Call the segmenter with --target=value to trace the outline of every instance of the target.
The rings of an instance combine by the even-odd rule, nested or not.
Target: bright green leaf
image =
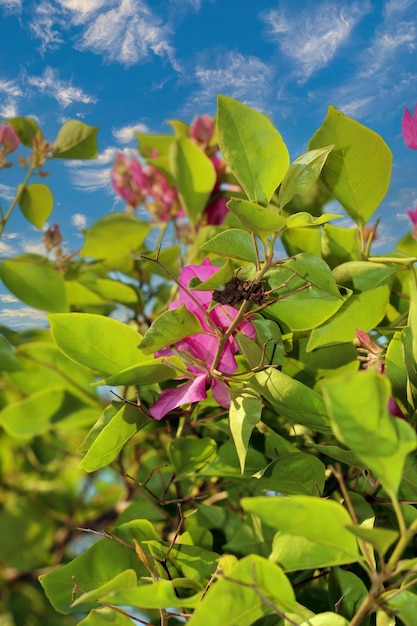
[[[384,606],[386,606],[388,610],[393,612],[400,618],[402,623],[406,626],[415,626],[417,610],[417,595],[411,591],[405,589],[398,592],[397,590],[386,592],[380,600],[383,601]]]
[[[350,217],[356,222],[366,223],[370,218],[383,199],[388,189],[390,179],[392,163],[392,153],[380,135],[352,119],[346,116],[334,107],[330,105],[324,122],[311,139],[309,145],[309,149],[318,149],[333,144],[334,146],[324,165],[321,176],[323,181],[336,198],[342,205]]]
[[[41,229],[50,215],[53,209],[53,196],[48,186],[43,184],[35,183],[24,187],[19,196],[19,205],[26,218],[35,226],[39,229]]]
[[[201,250],[222,256],[256,263],[256,255],[252,237],[248,232],[231,228],[218,234],[201,246]]]
[[[227,96],[219,95],[217,120],[220,150],[227,164],[245,191],[250,201],[266,206],[286,173],[290,163],[288,150],[280,134],[266,116]]]
[[[191,223],[195,225],[201,216],[216,181],[216,173],[213,164],[201,149],[188,139],[178,139],[170,146],[170,159],[171,169],[174,176],[178,190],[181,203],[185,210]]]
[[[232,393],[232,399],[229,411],[229,425],[239,460],[242,474],[245,468],[245,461],[251,434],[256,424],[260,421],[262,409],[262,401],[261,397],[256,395],[253,392],[243,391],[237,395]]]
[[[68,310],[64,280],[60,273],[52,267],[48,260],[43,257],[32,254],[25,254],[5,261],[1,266],[0,271],[1,279],[8,289],[19,299],[29,305],[39,309],[51,312],[64,312]]]
[[[87,602],[95,602],[99,603],[100,599],[108,594],[117,593],[117,591],[126,589],[137,586],[137,576],[135,571],[131,569],[128,569],[119,573],[115,577],[94,589],[80,595],[73,601],[71,607],[76,607],[81,604],[85,604]]]
[[[106,375],[111,375],[145,360],[142,353],[136,348],[142,336],[131,327],[116,320],[99,315],[84,313],[69,313],[71,314],[49,315],[52,336],[59,349],[70,358],[83,365]]]
[[[116,458],[128,440],[149,422],[149,418],[146,417],[140,409],[125,403],[119,410],[97,435],[78,466],[88,472],[92,472],[108,465]]]
[[[335,501],[320,498],[301,495],[286,497],[274,496],[243,498],[241,504],[244,510],[258,516],[262,522],[276,529],[288,534],[304,537],[309,540],[332,549],[343,552],[353,562],[360,558],[356,540],[346,528],[352,521],[347,511],[342,505]],[[322,520],[326,520],[325,525]]]
[[[244,226],[257,235],[264,241],[272,234],[277,231],[282,229],[286,223],[286,218],[278,213],[278,212],[260,205],[246,200],[234,198],[228,201],[227,206],[232,213],[237,217]]]
[[[271,604],[284,613],[288,611],[298,613],[294,592],[289,581],[280,567],[256,555],[250,555],[239,561],[228,573],[227,578],[221,578],[208,589],[207,593],[188,622],[189,626],[250,626],[262,616],[273,612]],[[262,598],[268,599],[265,603]]]
[[[309,539],[303,536],[296,535],[289,531],[281,532],[280,530],[274,537],[271,554],[269,558],[272,562],[276,562],[287,572],[302,570],[313,570],[317,568],[328,567],[350,563],[354,560],[349,552],[347,553],[343,546],[329,545],[329,546],[315,540]]]
[[[321,432],[330,432],[330,425],[325,405],[322,397],[316,392],[298,381],[287,376],[280,371],[272,368],[268,368],[255,374],[252,380],[254,388],[267,400],[276,411],[292,424],[302,424],[314,430]]]
[[[347,527],[354,535],[370,544],[382,555],[384,555],[393,543],[397,540],[399,533],[396,531],[390,529],[378,528],[366,528],[359,526],[354,526],[352,525]]]
[[[304,195],[311,190],[320,175],[321,171],[326,160],[334,146],[329,146],[310,151],[297,158],[290,166],[280,186],[279,193],[279,202],[281,209],[297,194]]]
[[[54,143],[54,149],[52,153],[52,158],[85,159],[94,159],[98,156],[97,141],[96,135],[99,127],[90,126],[77,120],[67,120],[60,129]]]
[[[150,230],[150,225],[131,214],[125,213],[112,213],[96,221],[91,228],[85,231],[85,242],[80,252],[81,257],[91,257],[95,259],[115,259],[129,257],[135,252],[141,250],[144,241]]]
[[[185,305],[182,305],[176,309],[166,311],[157,317],[151,326],[146,332],[142,340],[139,345],[140,350],[145,354],[151,354],[165,347],[173,344],[185,338],[202,332],[202,328],[199,320],[196,315],[186,309]]]
[[[375,327],[384,317],[388,303],[390,292],[388,285],[383,285],[374,289],[374,290],[352,295],[347,299],[336,313],[321,325],[313,329],[308,344],[308,350],[313,350],[319,347],[337,343],[351,342],[356,336],[356,330],[359,329],[367,332]]]
[[[388,412],[388,401],[390,393],[390,387],[386,377],[378,374],[372,368],[357,373],[326,380],[322,383],[323,394],[332,422],[332,427],[337,438],[351,449],[357,457],[367,465],[389,493],[397,492],[400,483],[406,455],[416,448],[416,435],[412,427],[403,420],[392,417]]]
[[[64,400],[64,390],[60,388],[48,388],[38,392],[20,401],[8,405],[4,410],[0,412],[0,422],[7,433],[14,437],[23,438],[29,438],[45,431],[53,426],[54,418],[58,412]]]
[[[36,135],[40,129],[38,124],[36,120],[32,118],[28,117],[13,117],[15,118],[7,119],[7,123],[11,125],[14,129],[18,135],[21,142],[28,148],[32,148],[34,139]]]
[[[325,479],[325,466],[319,459],[310,454],[295,451],[288,454],[281,455],[271,463],[262,474],[260,484],[264,489],[274,491],[284,495],[317,495],[323,492]]]

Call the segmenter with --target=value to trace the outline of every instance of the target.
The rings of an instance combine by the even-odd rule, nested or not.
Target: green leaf
[[[20,401],[10,404],[0,412],[0,422],[7,433],[14,437],[23,438],[30,438],[37,434],[44,432],[53,426],[54,418],[63,404],[64,396],[64,389],[49,387],[47,389],[37,392],[26,398]]]
[[[356,337],[356,330],[359,329],[367,332],[375,327],[384,317],[388,304],[390,293],[390,289],[386,284],[369,291],[352,295],[348,298],[334,315],[320,326],[312,330],[308,344],[307,350],[313,350],[319,347],[337,343],[350,342]]]
[[[252,231],[264,241],[273,233],[283,228],[286,223],[286,218],[273,210],[245,200],[232,198],[227,204],[228,209],[236,216],[245,227]]]
[[[76,607],[81,604],[85,604],[87,602],[94,602],[99,603],[102,596],[105,596],[127,588],[135,587],[137,584],[137,576],[135,571],[131,569],[128,569],[119,573],[115,577],[94,589],[82,594],[72,602],[71,607]]]
[[[245,463],[250,437],[254,428],[261,418],[262,406],[262,400],[260,396],[248,391],[242,391],[237,395],[233,394],[229,411],[229,425],[239,460],[242,474],[245,468]]]
[[[220,577],[215,585],[211,585],[203,599],[196,609],[187,625],[192,626],[250,626],[262,616],[273,612],[272,606],[276,606],[280,612],[299,612],[294,593],[290,583],[280,567],[257,555],[250,555],[239,561],[227,574],[225,578]]]
[[[188,288],[197,291],[205,291],[217,289],[221,286],[225,284],[235,276],[234,266],[230,259],[227,259],[225,263],[220,267],[218,271],[206,280],[202,282],[196,277],[190,281]]]
[[[310,454],[295,451],[288,454],[281,455],[271,463],[267,467],[259,477],[261,487],[265,489],[273,491],[286,495],[317,495],[323,492],[325,480],[325,466],[319,459]]]
[[[366,528],[359,526],[354,526],[352,525],[347,527],[354,535],[370,544],[382,555],[384,555],[393,543],[400,537],[398,532],[390,529],[376,528]]]
[[[176,309],[166,311],[157,317],[145,334],[139,345],[140,350],[145,354],[151,354],[167,346],[172,345],[184,338],[190,336],[203,332],[200,322],[196,315],[186,309],[185,305],[182,305]]]
[[[17,371],[22,369],[22,366],[19,360],[14,351],[8,343],[4,338],[0,336],[0,355],[1,369],[8,371]]]
[[[329,146],[310,151],[297,158],[290,166],[279,188],[279,204],[281,209],[297,194],[304,195],[311,190],[320,175],[324,164],[329,154],[334,146]]]
[[[333,144],[334,146],[324,165],[321,176],[325,184],[344,208],[350,217],[357,223],[366,223],[370,218],[383,199],[388,189],[390,179],[392,163],[392,153],[382,138],[378,134],[354,120],[346,116],[330,104],[325,121],[309,142],[309,149],[316,149]]]
[[[64,312],[68,310],[64,280],[60,273],[51,266],[48,260],[43,257],[32,254],[26,254],[5,261],[1,266],[0,271],[1,279],[8,289],[20,300],[33,307],[50,312]]]
[[[84,313],[72,313],[50,315],[49,319],[51,326],[51,334],[58,348],[71,359],[102,374],[109,375],[115,374],[122,370],[145,360],[143,354],[136,348],[142,336],[131,327],[116,320],[99,315]]]
[[[184,478],[197,472],[216,457],[217,445],[215,441],[207,436],[200,439],[196,439],[191,437],[181,437],[170,442],[168,448],[168,453],[175,470],[178,479]]]
[[[355,292],[369,291],[374,289],[383,285],[387,285],[391,287],[399,271],[398,265],[394,264],[375,263],[371,261],[351,261],[341,264],[333,270],[333,276],[337,283]]]
[[[53,196],[48,186],[43,184],[36,183],[23,187],[22,191],[19,195],[19,205],[25,217],[35,226],[40,229],[44,226],[45,222],[50,215],[53,209]]]
[[[342,228],[328,223],[323,226],[322,232],[321,245],[323,258],[328,263],[330,267],[336,267],[341,263],[352,260],[357,260],[360,256],[360,244],[357,228]]]
[[[272,562],[276,562],[287,572],[302,570],[312,570],[319,568],[330,567],[350,563],[354,560],[350,554],[347,554],[343,547],[334,545],[328,546],[318,541],[295,535],[289,531],[276,533],[273,541],[272,552],[269,558]]]
[[[386,377],[378,374],[372,368],[355,374],[337,377],[322,382],[323,396],[332,421],[332,426],[335,436],[352,450],[356,456],[368,466],[389,493],[397,492],[401,479],[405,460],[408,453],[415,449],[417,441],[413,428],[403,420],[392,417],[388,412],[388,401],[390,393],[390,387]],[[362,418],[366,414],[366,421]]]
[[[213,253],[223,257],[227,257],[256,263],[256,255],[252,237],[248,232],[231,228],[226,231],[219,233],[200,247],[202,251]]]
[[[34,139],[36,135],[40,129],[38,124],[36,120],[32,118],[28,117],[13,117],[15,118],[7,119],[7,123],[11,125],[14,129],[18,135],[21,142],[27,147],[32,148]]]
[[[323,398],[316,392],[298,381],[287,376],[279,370],[269,368],[255,374],[251,380],[254,387],[271,405],[276,411],[292,424],[301,424],[319,432],[330,433],[330,425]]]
[[[304,279],[323,291],[340,299],[342,299],[333,274],[326,262],[316,255],[306,252],[297,255],[294,259],[289,260],[285,265],[286,268],[291,270]]]
[[[203,151],[190,140],[185,138],[176,140],[170,147],[170,161],[171,169],[175,179],[179,194],[181,205],[185,208],[190,222],[194,225],[197,223],[207,203],[216,181],[216,173],[213,164]]]
[[[297,228],[301,228],[313,226],[318,226],[326,223],[334,219],[338,219],[342,217],[341,215],[333,214],[324,214],[318,217],[313,217],[310,213],[306,212],[298,212],[298,213],[291,215],[287,218],[286,225],[288,229]]]
[[[338,567],[331,569],[329,580],[329,601],[331,606],[337,606],[339,614],[351,621],[369,592],[362,580],[355,574]],[[371,620],[370,616],[366,616],[361,622],[363,626],[370,626]]]
[[[96,221],[92,227],[85,231],[85,242],[80,252],[81,257],[91,257],[97,259],[115,259],[129,257],[134,253],[141,250],[143,243],[151,228],[149,224],[139,219],[133,215],[125,213],[113,213]]]
[[[274,496],[243,498],[241,504],[244,510],[258,516],[263,523],[287,534],[300,536],[324,546],[343,553],[352,562],[360,559],[356,538],[345,527],[353,522],[347,511],[342,505],[335,501],[320,498],[301,495],[289,496],[291,497]],[[322,520],[326,520],[325,525]]]
[[[145,541],[159,538],[152,523],[146,520],[137,520],[121,525],[111,533],[131,546],[106,538],[95,543],[79,556],[67,564],[40,576],[39,579],[45,593],[55,610],[64,614],[85,612],[97,606],[93,599],[73,607],[72,604],[72,595],[75,579],[79,588],[86,592],[98,588],[105,583],[114,579],[117,575],[130,569],[135,571],[138,578],[149,574],[140,561],[135,551],[132,535],[139,544]]]
[[[108,608],[103,608],[99,609],[93,609],[86,618],[79,622],[78,626],[132,626],[132,620],[123,614],[112,609]]]
[[[394,590],[382,595],[380,599],[385,607],[391,612],[394,612],[401,620],[405,626],[415,626],[417,609],[417,595],[408,590]]]
[[[133,436],[150,421],[139,408],[134,407],[128,404],[124,404],[116,414],[111,419],[97,435],[80,463],[78,467],[88,472],[92,472],[108,465],[116,458],[128,440]]]
[[[99,381],[94,384],[94,386],[101,386],[105,385],[116,386],[123,385],[123,386],[151,384],[163,381],[175,377],[175,364],[181,365],[180,359],[162,357],[158,359],[154,359],[128,367],[113,375]],[[172,363],[168,366],[166,363]]]
[[[290,163],[288,150],[280,134],[266,116],[227,96],[219,95],[217,117],[219,144],[221,152],[227,164],[245,191],[250,201],[266,206],[286,173]]]
[[[96,135],[99,127],[90,126],[77,120],[67,120],[60,129],[54,143],[54,149],[52,153],[52,158],[85,159],[94,159],[98,156],[97,141]]]
[[[136,132],[135,135],[139,142],[138,147],[139,152],[145,159],[149,159],[156,152],[160,158],[168,156],[171,144],[175,141],[174,135],[160,135],[140,133]]]
[[[186,579],[177,578],[171,581],[161,579],[151,584],[147,584],[113,593],[106,597],[101,598],[102,601],[118,606],[128,606],[140,609],[168,609],[169,607],[184,606],[191,608],[198,605],[201,599],[202,592],[189,596],[181,597],[181,590],[188,591],[191,586]]]

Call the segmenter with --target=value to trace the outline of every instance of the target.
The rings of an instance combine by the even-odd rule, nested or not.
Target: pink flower
[[[198,144],[207,145],[212,137],[214,130],[214,123],[212,119],[209,115],[205,114],[197,118],[191,123],[189,131],[191,140]]]
[[[111,174],[113,188],[128,204],[131,208],[135,208],[144,201],[143,189],[146,187],[147,183],[146,177],[139,162],[132,156],[130,160],[124,154],[118,153],[115,158]]]
[[[151,165],[148,165],[143,168],[143,172],[146,177],[146,184],[142,190],[147,199],[147,207],[154,216],[161,222],[166,222],[173,217],[179,217],[184,215],[184,211],[179,207],[178,194],[175,188],[170,187],[166,179],[161,172]]]
[[[414,210],[408,209],[407,208],[407,212],[413,225],[413,230],[412,228],[411,236],[415,239],[417,239],[417,206]]]
[[[205,260],[202,265],[185,267],[181,273],[179,281],[181,286],[178,299],[170,305],[170,309],[178,308],[182,303],[186,308],[197,316],[200,322],[202,332],[184,339],[158,352],[156,356],[166,356],[174,354],[181,356],[188,372],[181,378],[189,378],[187,382],[176,387],[163,390],[155,405],[150,408],[150,413],[156,420],[160,420],[173,409],[183,405],[204,400],[207,396],[207,389],[211,386],[213,397],[219,405],[227,409],[230,405],[230,394],[226,382],[212,378],[210,371],[219,343],[214,327],[226,330],[236,316],[236,309],[227,305],[220,305],[208,311],[212,298],[212,291],[194,291],[191,296],[187,288],[191,279],[196,277],[203,281],[208,279],[218,270],[217,266],[212,266],[209,260]],[[235,340],[231,335],[227,341],[216,370],[224,375],[231,375],[237,370],[237,363],[234,356],[239,349]],[[254,328],[250,322],[242,322],[237,329],[253,339],[255,335]]]
[[[7,161],[6,157],[10,154],[16,150],[20,142],[20,140],[16,132],[13,127],[9,124],[2,124],[0,127],[0,168],[5,167],[9,167],[13,164]]]
[[[6,155],[10,154],[16,150],[20,142],[20,140],[16,132],[13,127],[9,124],[2,124],[0,127],[0,144],[3,145],[4,154]]]
[[[417,103],[414,110],[414,115],[406,108],[403,115],[402,122],[402,133],[405,145],[411,149],[417,149]]]

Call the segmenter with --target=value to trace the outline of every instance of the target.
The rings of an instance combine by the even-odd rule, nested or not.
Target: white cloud
[[[332,92],[330,100],[347,114],[364,119],[370,114],[374,120],[383,117],[388,120],[390,116],[399,117],[407,100],[417,81],[417,69],[413,70],[415,53],[417,48],[417,20],[414,16],[410,19],[396,20],[387,18],[378,26],[369,46],[358,55],[357,62],[357,71],[339,87]]]
[[[211,109],[215,106],[216,96],[219,92],[242,101],[247,104],[256,108],[262,108],[265,104],[266,97],[270,91],[272,73],[269,67],[258,58],[254,56],[246,56],[238,52],[232,51],[221,54],[212,65],[205,61],[200,61],[195,69],[195,78],[201,87],[190,98],[188,108],[204,110],[207,106]]]
[[[47,315],[45,311],[42,311],[28,307],[14,308],[16,309],[8,308],[2,308],[0,312],[0,322],[12,328],[22,328],[35,327],[39,328],[39,320],[47,321]]]
[[[42,1],[35,6],[35,17],[29,24],[29,29],[32,35],[41,41],[40,50],[41,54],[43,54],[48,50],[57,50],[64,41],[61,31],[55,27],[57,22],[55,9],[53,5],[49,2]]]
[[[15,296],[11,294],[0,294],[0,301],[6,303],[15,303],[19,302],[18,298]]]
[[[4,8],[6,12],[21,12],[22,6],[22,0],[0,0],[0,7]]]
[[[14,198],[16,194],[16,188],[6,184],[0,183],[0,199],[9,202],[11,202]]]
[[[284,4],[277,10],[273,9],[260,14],[260,19],[265,22],[267,37],[277,42],[282,52],[292,60],[302,81],[306,81],[309,77],[329,64],[336,55],[341,47],[348,43],[353,29],[360,20],[371,9],[369,0],[359,3],[342,3],[333,1],[310,4],[302,9],[287,15],[288,11]]]
[[[86,28],[78,40],[77,47],[82,50],[90,50],[97,54],[102,54],[107,61],[120,63],[127,66],[135,65],[148,59],[151,53],[161,57],[168,58],[175,70],[180,70],[175,58],[174,51],[169,42],[169,32],[166,26],[162,26],[162,21],[152,12],[143,0],[118,0],[115,6],[108,10],[104,10],[94,16],[94,20],[90,20]]]
[[[86,228],[87,224],[87,217],[84,215],[80,213],[76,213],[71,216],[71,222],[77,229],[81,230]]]
[[[149,133],[149,128],[146,124],[141,122],[137,122],[129,125],[124,126],[120,128],[113,128],[112,133],[116,140],[120,143],[124,144],[129,143],[135,139],[135,132],[144,133]]]
[[[17,100],[23,96],[23,92],[20,86],[16,80],[0,80],[0,94],[2,94],[0,98],[0,117],[5,118],[9,118],[17,116]]]
[[[405,11],[414,4],[415,4],[416,0],[389,0],[385,3],[384,10],[384,14],[387,18],[394,17],[398,18],[398,13],[401,13]]]
[[[97,100],[95,96],[87,94],[80,88],[72,85],[71,81],[64,81],[60,79],[57,71],[50,67],[46,67],[42,76],[28,76],[27,79],[28,84],[36,88],[40,92],[56,99],[60,105],[65,108],[74,102],[86,104],[95,103]]]

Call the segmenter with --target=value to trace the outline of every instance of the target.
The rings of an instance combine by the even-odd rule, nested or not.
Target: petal
[[[150,409],[151,416],[156,420],[160,420],[173,409],[186,404],[197,402],[203,400],[207,397],[206,391],[207,375],[200,375],[186,383],[175,388],[171,388],[163,390],[156,403]]]
[[[211,265],[210,261],[207,259],[200,265],[194,265],[186,266],[182,271],[179,280],[181,285],[187,288],[191,279],[197,277],[200,281],[205,281],[218,271],[219,268]],[[202,314],[195,302],[195,298],[206,310],[211,302],[212,291],[193,291],[194,300],[189,295],[184,289],[180,289],[180,301],[185,305],[187,309],[201,316]]]
[[[417,106],[413,117],[408,109],[406,108],[403,115],[401,127],[402,127],[402,133],[405,145],[411,149],[417,149],[417,118],[416,114],[417,110]]]
[[[217,403],[224,408],[229,408],[231,401],[231,396],[228,388],[226,385],[219,381],[214,380],[212,383],[212,394]]]

